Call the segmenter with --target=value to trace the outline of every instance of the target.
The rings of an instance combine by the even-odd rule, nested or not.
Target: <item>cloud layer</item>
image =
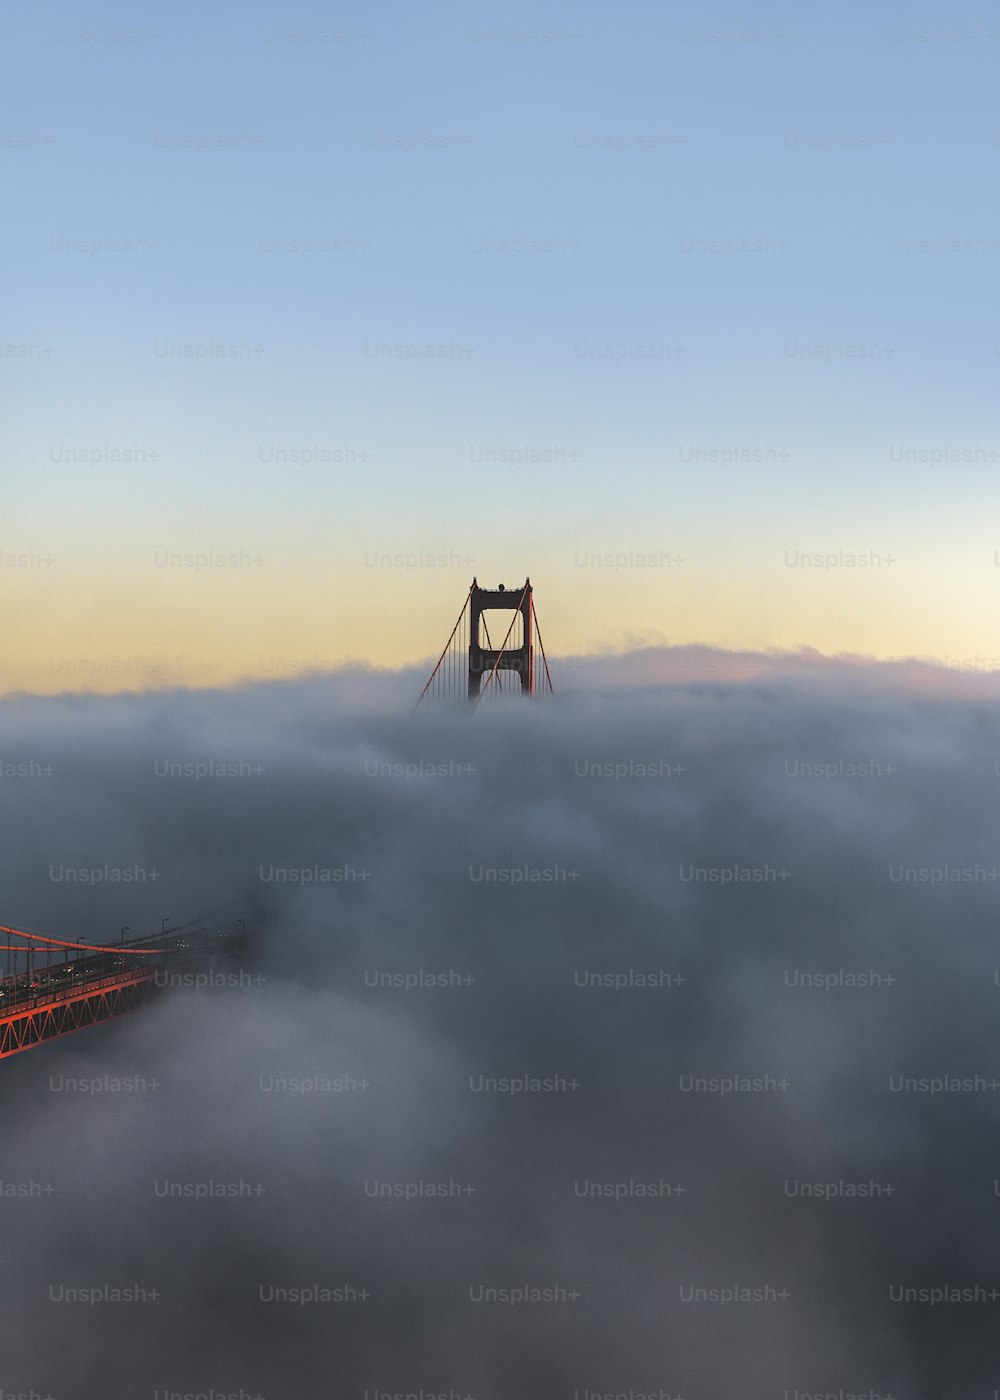
[[[60,934],[107,939],[210,911],[217,926],[243,916],[259,936],[252,965],[215,968],[215,988],[177,988],[137,1015],[2,1062],[5,1389],[64,1397],[246,1392],[270,1400],[390,1393],[568,1397],[596,1394],[778,1397],[785,1391],[970,1397],[992,1388],[997,1190],[995,929],[1000,742],[993,683],[984,677],[797,657],[741,657],[690,649],[567,665],[555,701],[412,712],[414,673],[351,673],[216,692],[6,701],[0,710],[5,920]],[[117,1301],[113,1290],[136,1285],[147,1301]]]

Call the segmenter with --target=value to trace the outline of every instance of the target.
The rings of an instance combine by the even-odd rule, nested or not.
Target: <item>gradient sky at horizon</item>
[[[788,648],[1000,664],[993,638],[1000,541],[993,520],[1000,441],[993,417],[1000,345],[990,287],[1000,249],[995,195],[1000,139],[993,94],[1000,25],[988,4],[852,6],[806,13],[792,4],[691,4],[320,7],[247,4],[234,13],[180,4],[165,14],[98,1],[33,8],[5,16],[0,153],[10,213],[0,236],[10,271],[2,327],[4,410],[0,436],[0,582],[5,638],[4,691],[218,683],[360,659],[386,666],[437,656],[475,573],[483,584],[532,582],[551,655],[672,643],[752,649]],[[198,569],[175,561],[198,555],[237,561]]]

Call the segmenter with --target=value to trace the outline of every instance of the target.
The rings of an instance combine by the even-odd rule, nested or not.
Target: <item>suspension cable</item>
[[[422,701],[438,673],[461,621],[466,611],[473,589],[476,585],[474,580],[470,587],[463,607],[435,667],[418,700],[416,708]],[[448,672],[447,668],[445,674],[447,679]]]
[[[31,933],[6,926],[0,924],[0,933],[26,938],[36,942],[60,947],[73,948],[105,953],[112,952],[118,954],[123,953],[135,955],[150,955],[164,953],[165,949],[138,949],[115,944],[105,945],[93,945],[85,943],[68,941],[42,935]],[[15,948],[16,951],[28,951],[28,948]]]

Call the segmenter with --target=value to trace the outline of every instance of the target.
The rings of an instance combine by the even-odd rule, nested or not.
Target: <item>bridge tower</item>
[[[529,578],[521,588],[509,589],[500,583],[495,589],[481,588],[474,577],[460,613],[442,652],[418,700],[418,706],[426,698],[463,704],[471,701],[473,710],[485,697],[494,698],[508,689],[501,682],[501,672],[514,673],[508,677],[509,689],[519,689],[522,695],[531,696],[552,692],[552,682],[533,598],[533,591]],[[511,617],[502,637],[491,638],[485,613],[491,611],[509,612]],[[536,676],[536,645],[542,664]]]
[[[534,654],[532,620],[532,592],[530,580],[526,579],[522,590],[507,590],[502,583],[495,589],[482,589],[474,578],[469,596],[470,616],[470,636],[468,652],[468,695],[471,702],[479,698],[484,675],[487,679],[499,669],[515,671],[519,674],[522,693],[529,695],[534,693]],[[509,610],[520,614],[522,623],[522,645],[513,648],[505,644],[498,649],[483,646],[481,639],[481,614],[488,610]],[[508,637],[517,618],[512,617]]]

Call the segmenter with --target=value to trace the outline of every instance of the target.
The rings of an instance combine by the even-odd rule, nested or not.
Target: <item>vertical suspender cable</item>
[[[541,651],[550,693],[553,689],[551,679],[539,626],[533,600],[531,606],[535,630],[538,637],[539,647]]]
[[[417,702],[418,707],[433,683],[448,652],[459,625],[467,610],[472,591],[472,584],[460,614],[437,663]]]

